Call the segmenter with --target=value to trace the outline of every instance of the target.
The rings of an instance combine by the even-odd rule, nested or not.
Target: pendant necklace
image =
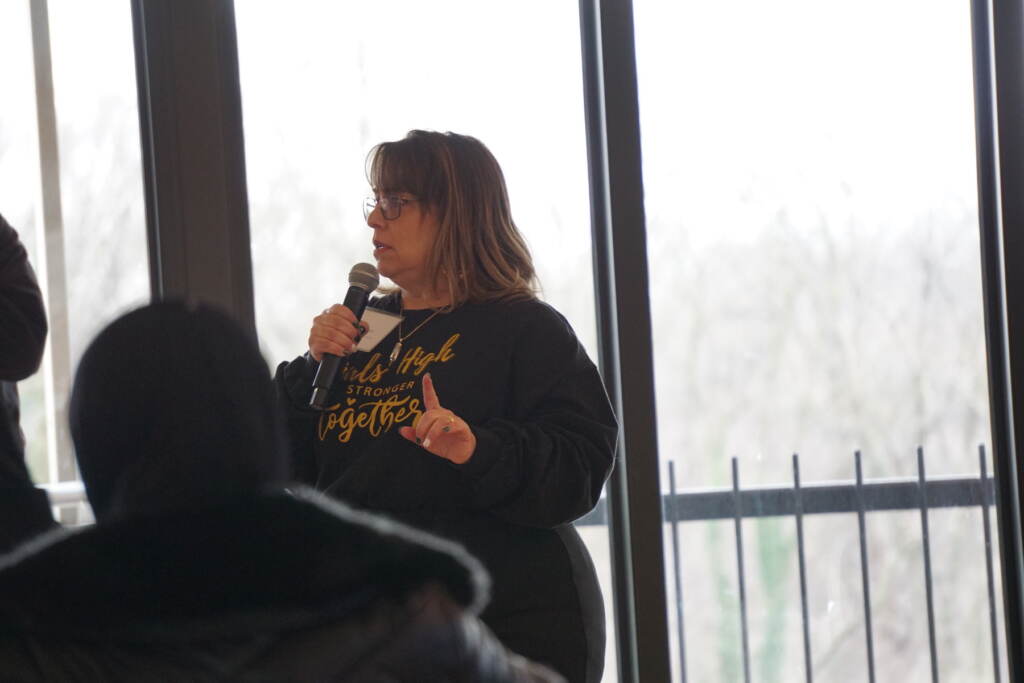
[[[412,330],[407,334],[403,335],[402,330],[402,320],[400,319],[398,327],[398,333],[399,337],[391,351],[388,359],[389,367],[398,359],[403,347],[403,342],[411,336],[428,322],[442,311],[436,309],[431,315],[421,322]]]

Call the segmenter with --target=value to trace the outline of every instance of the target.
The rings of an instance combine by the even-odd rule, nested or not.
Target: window
[[[871,656],[878,679],[924,679],[935,662],[942,678],[991,678],[993,659],[990,603],[981,507],[970,497],[980,475],[979,446],[990,443],[978,234],[969,17],[966,4],[909,2],[847,5],[788,0],[769,4],[636,3],[636,32],[660,446],[667,490],[671,463],[678,493],[717,488],[731,506],[735,457],[738,488],[772,487],[793,501],[794,454],[798,454],[804,510],[801,551],[793,511],[761,517],[767,496],[743,497],[742,522],[712,517],[671,524],[678,507],[666,506],[666,559],[671,585],[678,553],[681,593],[669,587],[674,647],[676,679],[705,680],[799,680],[805,668],[799,559],[805,560],[810,665],[830,679],[864,675]],[[904,481],[906,510],[868,511],[864,517],[870,616],[866,616],[857,513],[814,514],[813,492],[856,498],[854,451],[859,453],[868,498],[879,479]],[[918,492],[918,446],[929,478],[964,478],[955,507],[928,510],[930,558],[924,552]],[[697,500],[683,494],[677,506]]]
[[[76,478],[66,424],[66,402],[74,367],[84,348],[99,329],[124,310],[149,300],[149,288],[130,8],[119,2],[78,3],[67,0],[44,2],[3,3],[0,7],[0,55],[6,67],[0,71],[0,83],[11,96],[0,114],[0,208],[22,236],[43,287],[51,327],[44,370],[19,385],[30,469],[37,484]],[[44,87],[52,77],[52,90]]]
[[[236,4],[247,159],[257,326],[262,347],[272,366],[304,352],[312,316],[345,296],[349,268],[359,261],[372,261],[371,235],[362,216],[361,201],[366,194],[365,159],[373,143],[401,138],[411,129],[450,130],[479,137],[495,154],[506,176],[515,220],[529,243],[543,287],[542,297],[567,316],[593,360],[597,361],[590,240],[590,228],[578,15],[574,5],[535,2],[501,5],[452,0],[444,3],[388,2],[359,5],[318,2],[291,4],[289,12],[252,3]],[[602,581],[610,634],[614,633],[606,526],[581,527]],[[606,677],[615,675],[614,637],[608,636]]]

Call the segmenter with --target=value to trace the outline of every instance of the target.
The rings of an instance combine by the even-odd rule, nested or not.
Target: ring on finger
[[[448,423],[441,430],[446,433],[450,432],[451,428],[455,421],[454,416],[448,415]]]

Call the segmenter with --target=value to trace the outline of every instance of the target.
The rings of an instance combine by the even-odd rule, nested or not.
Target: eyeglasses
[[[380,207],[383,218],[387,220],[394,220],[400,217],[403,206],[407,203],[419,201],[417,198],[404,198],[397,196],[384,196],[379,198],[373,197],[366,197],[363,204],[364,219],[368,220],[369,216],[376,207]]]

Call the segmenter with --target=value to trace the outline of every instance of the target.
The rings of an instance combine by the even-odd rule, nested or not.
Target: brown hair
[[[377,144],[368,154],[367,178],[376,193],[407,192],[413,194],[440,220],[438,238],[428,259],[427,270],[436,284],[450,294],[452,307],[468,302],[534,298],[538,284],[528,246],[513,221],[504,177],[498,162],[487,148],[476,138],[455,133],[412,130],[401,140]]]

